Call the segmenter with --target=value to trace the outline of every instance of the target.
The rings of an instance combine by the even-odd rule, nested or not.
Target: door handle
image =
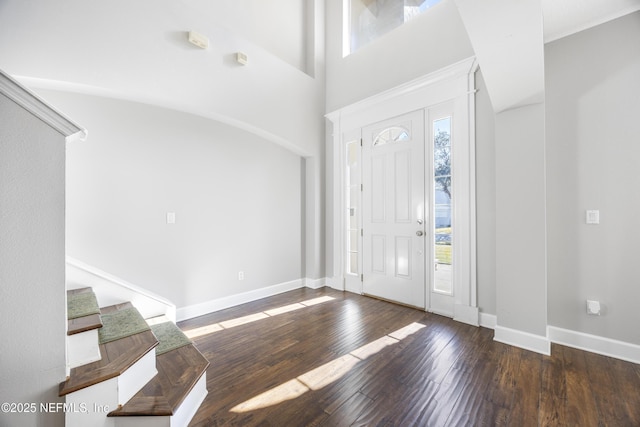
[[[422,219],[418,219],[417,222],[418,224],[422,225],[423,224],[423,220]]]
[[[420,237],[424,235],[424,232],[422,230],[418,230],[416,233],[416,235]]]

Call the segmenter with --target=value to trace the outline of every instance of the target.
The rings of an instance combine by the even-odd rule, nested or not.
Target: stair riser
[[[128,401],[157,374],[156,365],[156,359],[155,350],[152,350],[147,353],[133,365],[118,377],[119,381],[118,394],[118,403],[123,405]]]
[[[67,335],[68,355],[68,363],[70,368],[81,366],[101,359],[100,351],[99,347],[98,330],[96,329],[68,336]]]
[[[106,417],[107,412],[114,409],[118,406],[117,396],[118,382],[117,378],[111,379],[73,393],[66,395],[66,403],[71,407],[81,409],[81,412],[72,411],[65,414],[65,427],[116,427],[113,419]]]
[[[206,382],[206,373],[204,373],[180,406],[176,413],[172,416],[141,416],[119,417],[112,417],[115,421],[115,427],[186,427],[194,416],[207,395]]]
[[[208,392],[206,386],[206,371],[194,386],[188,395],[182,403],[172,418],[171,427],[186,427],[194,416],[202,403],[206,397]]]
[[[172,427],[171,420],[172,417],[166,416],[134,416],[130,417],[114,417],[115,421],[115,427]]]
[[[115,427],[114,419],[106,416],[109,412],[116,409],[119,405],[123,405],[157,374],[155,351],[151,350],[119,376],[66,395],[66,402],[76,408],[87,409],[80,412],[66,413],[66,427]]]

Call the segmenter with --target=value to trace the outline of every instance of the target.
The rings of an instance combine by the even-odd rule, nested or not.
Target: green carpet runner
[[[102,314],[103,327],[99,331],[99,338],[100,344],[103,344],[133,335],[142,332],[149,330],[150,328],[138,311],[134,307],[119,310],[112,313]]]
[[[92,292],[82,292],[84,293],[79,293],[68,295],[67,300],[67,314],[69,320],[96,314],[100,314],[100,311],[95,294]]]
[[[156,349],[156,356],[180,347],[191,344],[192,342],[173,322],[169,321],[150,326],[159,343]]]

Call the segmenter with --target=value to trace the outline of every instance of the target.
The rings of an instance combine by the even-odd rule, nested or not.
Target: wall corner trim
[[[0,94],[4,95],[64,136],[67,142],[75,140],[85,140],[87,136],[87,130],[73,122],[51,106],[41,98],[0,69]]]
[[[304,278],[303,281],[304,286],[308,288],[314,289],[318,289],[326,286],[327,279],[325,278],[314,279],[308,278]]]
[[[464,323],[474,326],[479,326],[479,308],[463,304],[454,304],[454,313],[453,320]]]
[[[479,314],[479,326],[491,329],[495,329],[497,322],[497,315],[481,312]]]
[[[534,334],[514,329],[503,327],[496,324],[495,329],[494,340],[506,344],[518,347],[545,355],[550,355],[550,345],[551,343],[548,337]]]
[[[553,326],[548,326],[548,336],[552,342],[558,344],[602,355],[615,358],[633,363],[640,364],[640,345],[630,343],[576,331],[561,328]]]

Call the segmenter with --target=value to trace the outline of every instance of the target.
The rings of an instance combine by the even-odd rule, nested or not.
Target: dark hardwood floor
[[[440,316],[370,298],[327,289],[301,289],[179,323],[211,363],[207,371],[208,394],[190,426],[475,426],[640,426],[640,365],[552,344],[552,356],[548,357],[493,341],[493,330],[465,325]]]

